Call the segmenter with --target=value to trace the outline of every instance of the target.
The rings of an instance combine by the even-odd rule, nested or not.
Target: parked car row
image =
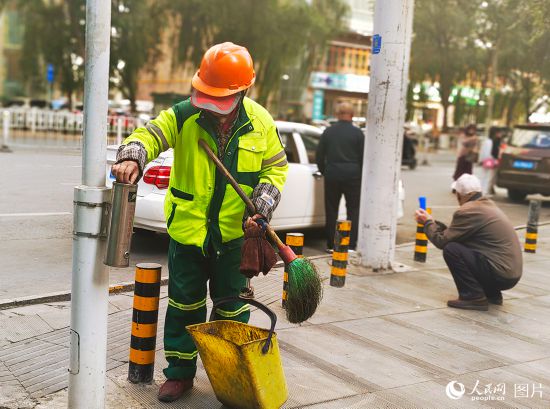
[[[321,227],[325,225],[324,193],[323,178],[315,162],[315,153],[322,131],[318,128],[306,124],[277,121],[277,125],[285,150],[289,164],[288,175],[281,201],[275,212],[271,223],[274,228],[283,230],[314,227]],[[163,205],[166,192],[168,186],[173,159],[173,151],[170,149],[148,164],[144,170],[143,178],[139,181],[134,226],[142,229],[161,232],[166,232],[166,223],[163,211]],[[110,170],[116,159],[117,145],[110,145],[107,149],[107,186],[111,186],[113,179]],[[398,218],[403,216],[403,204],[405,196],[403,185],[400,180],[399,189]],[[342,200],[338,217],[345,218],[345,200]]]

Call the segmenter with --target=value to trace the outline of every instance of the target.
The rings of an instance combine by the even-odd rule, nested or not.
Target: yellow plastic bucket
[[[265,312],[271,319],[271,329],[267,330],[235,321],[221,320],[192,325],[186,327],[194,340],[209,379],[218,400],[226,406],[236,409],[279,409],[287,399],[288,394],[276,336],[274,330],[277,318],[274,312],[262,304],[256,301],[237,297],[227,297],[215,301],[213,310],[223,303],[230,301],[240,300],[255,306]]]

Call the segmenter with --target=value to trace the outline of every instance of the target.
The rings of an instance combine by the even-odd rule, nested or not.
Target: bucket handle
[[[243,298],[239,296],[227,296],[229,297],[224,297],[213,300],[213,307],[210,316],[209,320],[212,321],[215,313],[215,309],[222,304],[232,301],[241,301],[254,306],[266,313],[269,317],[271,321],[271,325],[270,327],[268,336],[264,345],[262,348],[262,353],[265,354],[269,351],[271,344],[272,337],[275,329],[277,318],[276,314],[273,311],[263,304],[253,299],[249,299]]]

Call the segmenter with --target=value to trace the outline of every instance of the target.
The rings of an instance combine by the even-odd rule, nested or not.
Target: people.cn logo
[[[462,398],[465,393],[465,387],[463,384],[456,381],[452,381],[447,384],[446,389],[446,394],[450,399],[457,400],[461,398]],[[455,387],[455,383],[456,385],[458,387]]]

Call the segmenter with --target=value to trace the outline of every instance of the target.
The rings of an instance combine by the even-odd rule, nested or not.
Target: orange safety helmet
[[[252,57],[246,48],[230,42],[219,43],[208,49],[204,55],[199,69],[195,74],[192,80],[192,86],[197,90],[212,97],[226,97],[249,88],[255,83],[255,74]]]

